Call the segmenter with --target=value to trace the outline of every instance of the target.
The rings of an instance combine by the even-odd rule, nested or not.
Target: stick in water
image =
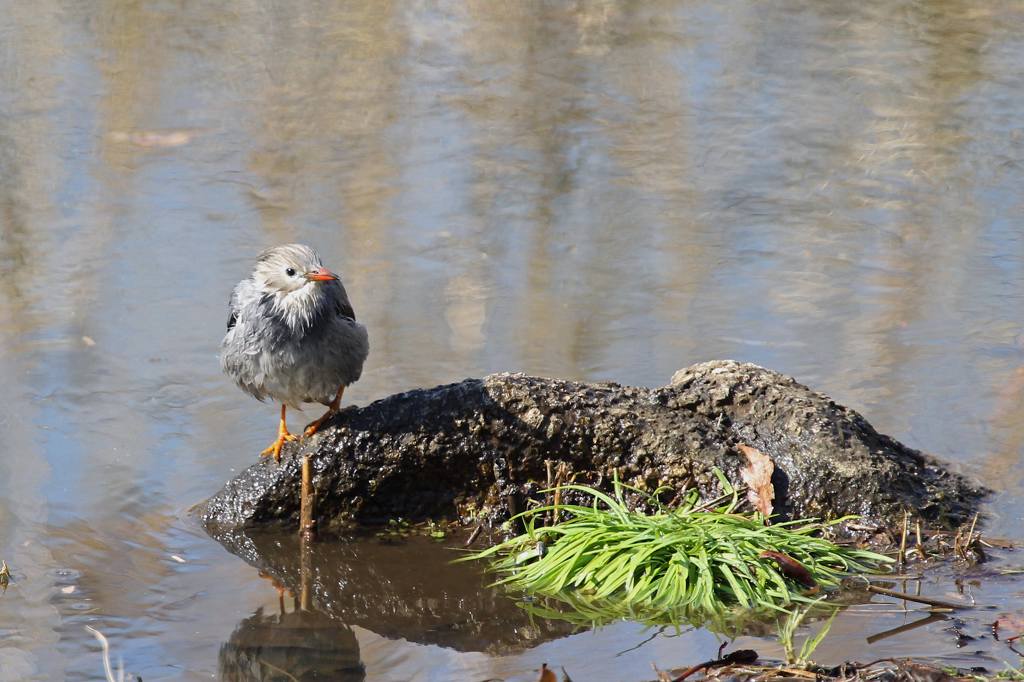
[[[310,458],[307,454],[303,459],[302,464],[300,510],[300,533],[304,538],[312,540],[315,536],[315,494],[311,480],[311,465]]]
[[[868,592],[919,603],[941,608],[958,609],[974,608],[972,604],[953,602],[913,595],[872,585],[870,585],[866,588]]]

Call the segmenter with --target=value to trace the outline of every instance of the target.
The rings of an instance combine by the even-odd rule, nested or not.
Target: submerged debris
[[[905,512],[897,544],[897,536],[893,529],[878,529],[877,539],[881,544],[898,546],[897,561],[897,571],[911,564],[923,564],[935,560],[941,561],[958,560],[962,565],[971,566],[987,562],[989,549],[1013,549],[1014,543],[1005,539],[984,536],[979,527],[979,514],[975,514],[968,522],[953,530],[925,527],[918,518],[915,522],[912,533],[909,521],[910,515]]]
[[[863,664],[855,662],[849,662],[830,667],[811,664],[805,666],[749,662],[733,662],[707,668],[703,679],[708,681],[753,682],[784,682],[788,681],[839,682],[982,682],[989,680],[1024,680],[1024,672],[1013,670],[992,674],[983,668],[964,669],[940,667],[907,659],[886,658]],[[681,682],[686,679],[685,674],[693,668],[665,672],[655,668],[658,677],[657,682]]]
[[[653,666],[659,682],[682,682],[692,675],[702,671],[706,671],[717,668],[741,665],[748,665],[756,663],[759,657],[758,653],[754,650],[744,649],[737,650],[723,656],[722,652],[727,644],[723,643],[720,648],[716,659],[706,661],[690,667],[677,674],[663,671]]]

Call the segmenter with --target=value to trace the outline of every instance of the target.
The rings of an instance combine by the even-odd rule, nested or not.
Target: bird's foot
[[[298,437],[285,431],[286,432],[280,432],[276,441],[265,449],[260,454],[261,457],[273,455],[275,462],[279,462],[281,457],[281,451],[285,442],[294,441],[298,440]]]
[[[338,413],[338,411],[334,409],[328,409],[328,411],[323,415],[306,426],[303,435],[307,437],[314,435],[321,427]]]

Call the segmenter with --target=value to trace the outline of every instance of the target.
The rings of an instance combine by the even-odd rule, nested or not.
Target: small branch
[[[545,505],[550,507],[552,503],[552,489],[554,486],[553,477],[552,460],[546,458],[545,462],[546,472],[546,484],[547,493],[545,501]],[[556,521],[553,511],[548,511],[548,525],[553,525]]]
[[[311,465],[310,458],[307,454],[302,461],[300,511],[300,533],[304,539],[315,539],[315,507],[316,501],[311,479]]]
[[[92,634],[100,643],[102,650],[102,656],[105,675],[108,682],[124,682],[124,672],[123,667],[120,669],[117,677],[115,678],[110,661],[110,655],[109,642],[103,633],[93,627],[86,625],[85,629]]]
[[[954,602],[931,598],[913,595],[872,585],[868,585],[866,589],[869,592],[913,602],[920,603],[939,608],[947,608],[956,610],[973,608],[973,605],[960,602]]]
[[[482,530],[483,526],[483,522],[480,522],[475,528],[472,532],[469,537],[466,541],[464,547],[470,547],[474,543],[480,534]]]
[[[912,630],[925,625],[946,619],[945,615],[939,613],[931,612],[926,616],[919,619],[866,637],[866,642],[869,644]]]
[[[897,566],[901,571],[906,561],[906,543],[908,531],[909,519],[909,513],[904,509],[903,517],[903,521],[901,539],[897,559]]]
[[[312,610],[312,541],[304,533],[300,540],[300,574],[299,607],[301,611],[308,612]]]
[[[742,665],[751,664],[757,661],[758,655],[756,651],[743,649],[734,651],[724,656],[721,655],[721,649],[720,647],[719,658],[714,660],[704,662],[691,667],[685,670],[679,675],[674,678],[671,678],[671,682],[682,682],[692,675],[700,671],[718,667],[723,667],[731,665]]]

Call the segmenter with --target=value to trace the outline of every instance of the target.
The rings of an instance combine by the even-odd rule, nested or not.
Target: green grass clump
[[[684,612],[692,617],[715,618],[736,607],[780,610],[795,603],[812,603],[821,591],[837,587],[844,575],[871,571],[892,560],[880,554],[834,544],[818,535],[828,524],[805,520],[767,526],[760,516],[737,513],[739,498],[731,488],[716,509],[700,506],[695,493],[678,508],[668,509],[657,502],[657,493],[650,495],[616,482],[614,496],[580,485],[562,486],[562,491],[575,491],[593,499],[592,506],[566,505],[536,507],[518,515],[527,532],[461,560],[491,560],[490,570],[502,576],[494,583],[538,596],[555,597],[579,608],[588,602],[606,611],[611,602],[639,613]],[[812,592],[784,574],[773,560],[760,556],[765,550],[790,555],[810,572],[820,589]],[[644,497],[655,513],[647,514],[629,508],[622,495],[626,488]],[[537,525],[549,514],[568,516],[567,520],[545,528]],[[538,543],[543,543],[544,551],[537,551]]]

